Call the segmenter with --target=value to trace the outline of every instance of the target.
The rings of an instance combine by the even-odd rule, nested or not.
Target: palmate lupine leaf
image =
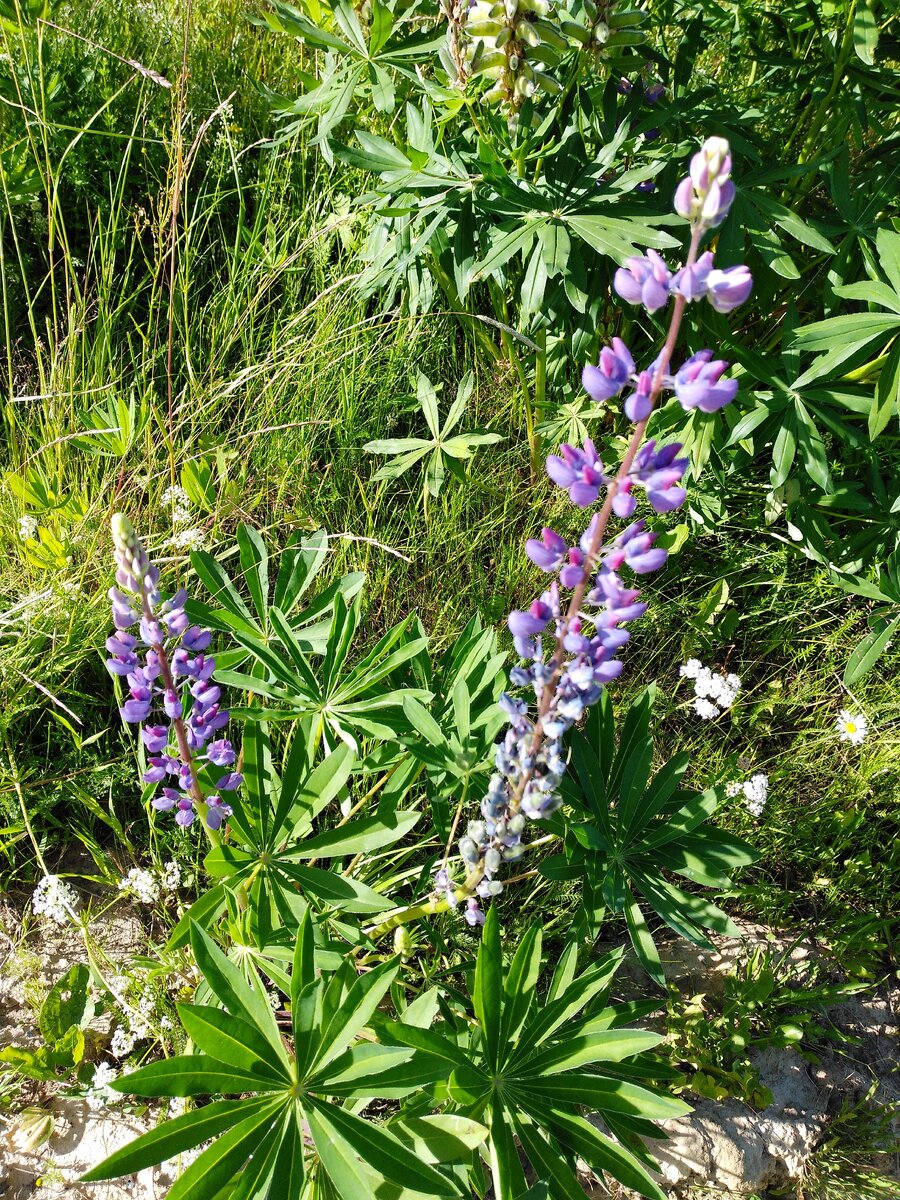
[[[655,982],[665,987],[665,977],[657,949],[640,906],[641,899],[675,932],[702,947],[713,948],[703,930],[732,935],[737,931],[725,913],[710,901],[673,883],[668,876],[677,875],[695,885],[722,889],[731,886],[732,872],[755,861],[758,856],[744,841],[709,824],[724,798],[717,788],[698,793],[679,788],[690,759],[679,753],[651,777],[653,743],[650,732],[653,693],[649,688],[628,710],[616,742],[613,709],[606,696],[593,711],[583,731],[572,735],[572,771],[563,785],[565,798],[582,818],[569,824],[564,852],[544,860],[539,869],[548,879],[582,880],[582,907],[578,922],[594,937],[607,908],[624,915],[635,953]]]
[[[205,926],[219,914],[226,901],[225,890],[233,895],[246,888],[256,912],[273,912],[288,929],[296,928],[295,906],[302,897],[317,907],[357,913],[378,913],[392,907],[392,901],[353,876],[341,872],[342,859],[386,848],[404,838],[422,817],[418,810],[386,810],[375,816],[363,816],[315,833],[319,815],[336,808],[348,794],[348,784],[357,758],[343,742],[315,766],[311,765],[312,752],[309,722],[299,723],[279,774],[272,765],[268,729],[262,721],[253,721],[244,726],[244,794],[236,796],[230,821],[231,841],[208,854],[204,864],[212,876],[225,882],[218,901],[192,917]],[[173,933],[170,945],[182,944],[186,937],[186,921],[182,921]]]
[[[392,460],[379,469],[374,476],[374,480],[392,480],[398,478],[426,456],[423,498],[439,495],[448,470],[464,479],[462,463],[473,456],[479,446],[493,444],[503,440],[499,434],[473,431],[462,434],[453,433],[461,418],[474,386],[472,373],[468,371],[460,382],[455,399],[441,427],[436,387],[424,374],[419,373],[417,380],[417,398],[432,437],[377,440],[366,443],[363,449],[369,453],[392,456]]]
[[[384,1042],[412,1047],[432,1065],[434,1101],[448,1101],[461,1116],[488,1123],[490,1133],[486,1155],[497,1200],[517,1200],[528,1193],[519,1151],[520,1145],[536,1177],[548,1181],[553,1197],[575,1198],[583,1195],[575,1170],[576,1156],[653,1200],[664,1199],[649,1173],[656,1165],[640,1139],[658,1134],[651,1121],[683,1115],[689,1108],[647,1085],[651,1080],[669,1077],[668,1069],[644,1057],[661,1040],[660,1035],[623,1027],[658,1007],[654,1004],[599,1008],[622,958],[621,950],[605,956],[577,976],[575,945],[568,947],[559,959],[546,996],[541,1000],[537,988],[542,962],[542,928],[538,921],[526,932],[510,964],[504,967],[497,908],[490,908],[477,958],[472,997],[476,1023],[444,1006],[445,1022],[433,1028],[421,1028],[398,1021],[382,1021],[377,1028]],[[615,1137],[601,1133],[583,1117],[584,1112],[599,1114]]]
[[[178,1200],[212,1200],[230,1185],[228,1196],[242,1200],[301,1200],[311,1170],[326,1176],[335,1195],[345,1200],[378,1194],[390,1195],[459,1196],[455,1180],[432,1165],[442,1154],[422,1156],[409,1141],[331,1101],[332,1078],[339,1093],[352,1067],[355,1095],[368,1100],[383,1095],[378,1079],[389,1075],[384,1066],[412,1061],[417,1051],[357,1042],[396,978],[398,961],[387,961],[361,976],[351,962],[344,962],[330,978],[316,972],[313,922],[308,911],[297,936],[290,984],[294,1045],[285,1042],[258,976],[246,979],[196,924],[190,933],[195,959],[219,1005],[181,1005],[178,1012],[194,1046],[201,1051],[150,1064],[117,1082],[118,1090],[144,1096],[207,1096],[229,1092],[241,1098],[215,1100],[157,1127],[115,1153],[84,1177],[90,1183],[133,1173],[215,1139],[179,1177],[168,1195]],[[478,1140],[479,1126],[473,1124],[441,1131],[445,1155],[465,1154]],[[431,1073],[409,1070],[404,1095],[424,1085]]]
[[[189,599],[185,609],[196,624],[231,635],[239,633],[264,643],[274,635],[272,617],[276,614],[289,625],[305,653],[321,654],[325,651],[335,597],[340,594],[348,603],[360,592],[366,576],[358,572],[345,575],[322,590],[304,610],[296,612],[301,600],[326,562],[328,551],[328,537],[322,529],[308,535],[293,534],[281,552],[277,573],[271,578],[268,550],[261,535],[250,526],[244,525],[237,530],[239,569],[238,583],[214,556],[203,551],[194,551],[191,556],[192,567],[212,598],[212,605]],[[217,654],[217,661],[222,668],[233,668],[250,657],[247,649]],[[244,594],[239,584],[240,580],[246,589]]]

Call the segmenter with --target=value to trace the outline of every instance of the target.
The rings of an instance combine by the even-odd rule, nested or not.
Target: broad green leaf
[[[404,837],[420,819],[422,814],[414,810],[396,812],[380,817],[361,818],[305,840],[299,848],[292,848],[288,856],[292,860],[321,857],[335,857],[372,851],[393,843]]]
[[[248,1115],[240,1122],[222,1134],[181,1173],[167,1194],[167,1200],[213,1200],[221,1189],[259,1153],[265,1154],[267,1135],[280,1123],[284,1109],[284,1101],[271,1102],[257,1112]]]
[[[625,907],[626,922],[631,942],[642,965],[654,981],[661,987],[665,988],[666,980],[659,954],[642,912],[632,893],[627,890],[628,902]]]
[[[503,969],[499,922],[496,906],[491,905],[487,916],[477,957],[473,997],[475,1012],[481,1024],[485,1045],[486,1058],[495,1069],[500,1066],[502,1005],[503,989]]]
[[[195,959],[206,982],[216,996],[234,1016],[243,1018],[263,1035],[276,1054],[286,1072],[290,1072],[290,1062],[265,991],[253,973],[254,985],[248,984],[238,970],[199,926],[195,924],[191,926],[191,944]]]
[[[230,1062],[223,1062],[204,1054],[192,1054],[157,1060],[118,1079],[113,1086],[123,1093],[144,1096],[192,1096],[238,1094],[249,1092],[271,1092],[283,1089],[286,1085],[284,1078],[275,1077],[271,1071],[248,1070]]]
[[[457,1194],[456,1184],[422,1160],[386,1128],[365,1120],[335,1105],[328,1105],[315,1101],[308,1105],[306,1113],[316,1147],[325,1168],[345,1200],[361,1200],[362,1196],[377,1195],[377,1191],[361,1190],[347,1192],[348,1185],[358,1189],[364,1176],[363,1165],[383,1178],[408,1188],[421,1190],[426,1196],[452,1196]]]
[[[489,1157],[493,1186],[493,1193],[497,1200],[517,1200],[527,1186],[513,1135],[505,1119],[505,1110],[503,1102],[500,1098],[495,1098],[491,1107],[490,1135],[488,1145]]]
[[[874,629],[855,647],[848,659],[843,675],[844,687],[849,688],[871,671],[900,626],[900,613],[893,619]]]
[[[853,32],[853,41],[854,51],[862,62],[869,66],[873,66],[879,38],[879,27],[875,9],[875,0],[858,0],[854,19]]]
[[[551,1128],[573,1152],[580,1155],[596,1170],[607,1172],[622,1184],[633,1189],[649,1200],[666,1200],[665,1195],[633,1154],[602,1133],[582,1117],[554,1109],[551,1118]]]
[[[488,1128],[471,1119],[460,1115],[438,1113],[417,1117],[411,1117],[393,1121],[389,1127],[391,1132],[414,1152],[421,1161],[434,1165],[467,1157],[470,1151],[482,1144],[488,1136]]]
[[[542,924],[535,921],[526,931],[518,947],[504,979],[504,999],[499,1044],[503,1047],[515,1044],[533,1002],[536,984],[540,973],[542,942]]]
[[[601,1113],[616,1112],[652,1120],[672,1119],[690,1113],[690,1107],[679,1100],[652,1092],[647,1089],[627,1081],[583,1072],[565,1074],[542,1078],[539,1085],[541,1096],[546,1097],[555,1104],[563,1103],[578,1106],[583,1105]]]
[[[82,1182],[96,1182],[136,1173],[180,1154],[216,1136],[247,1118],[273,1110],[271,1097],[261,1099],[217,1101],[174,1118],[164,1120],[158,1126],[109,1156],[100,1164],[82,1177]]]
[[[313,1066],[318,1076],[327,1077],[328,1073],[322,1069],[344,1052],[351,1042],[369,1022],[396,977],[399,967],[399,960],[388,960],[356,979],[343,998],[341,1006],[323,1032],[322,1047]]]
[[[210,1006],[183,1003],[178,1005],[179,1016],[187,1034],[201,1051],[222,1062],[230,1063],[238,1069],[254,1076],[258,1074],[286,1084],[290,1082],[290,1073],[284,1070],[283,1061],[254,1026],[236,1016]]]
[[[88,988],[90,980],[90,971],[86,964],[76,963],[52,986],[41,1008],[38,1021],[41,1034],[45,1041],[52,1044],[62,1039],[71,1026],[81,1026],[93,1011],[93,1005],[89,1003]]]
[[[660,1035],[641,1030],[611,1030],[591,1036],[567,1038],[563,1044],[550,1046],[531,1058],[521,1068],[522,1078],[560,1074],[583,1066],[601,1062],[618,1062],[653,1048],[662,1040]]]

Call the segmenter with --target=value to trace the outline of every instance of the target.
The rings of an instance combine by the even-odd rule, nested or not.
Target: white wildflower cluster
[[[119,1094],[110,1086],[118,1077],[118,1073],[112,1065],[107,1063],[99,1063],[95,1067],[86,1098],[90,1109],[98,1109],[119,1099]]]
[[[156,1017],[156,1003],[153,996],[147,992],[140,1000],[136,1008],[128,1007],[125,1011],[126,1024],[117,1026],[110,1041],[110,1051],[115,1057],[120,1059],[130,1054],[136,1043],[152,1035],[151,1021]]]
[[[163,505],[170,509],[172,521],[176,525],[188,525],[192,519],[190,508],[190,501],[186,491],[181,485],[172,485],[164,491],[161,499]]]
[[[741,686],[741,679],[735,674],[722,675],[706,667],[697,659],[693,658],[679,668],[680,675],[693,681],[695,696],[693,708],[702,719],[714,719],[733,705]]]
[[[78,898],[73,888],[57,875],[47,875],[38,883],[32,897],[32,910],[34,914],[45,918],[59,925],[65,925],[71,920],[78,903]]]
[[[761,817],[769,795],[769,777],[761,772],[753,776],[744,783],[734,782],[725,784],[725,795],[732,799],[743,794],[744,800],[744,806],[751,817]]]
[[[191,527],[177,532],[172,538],[169,543],[174,549],[195,550],[203,549],[205,544],[205,535],[202,529],[195,527]]]
[[[38,529],[38,522],[34,516],[26,514],[18,518],[18,533],[19,537],[22,541],[26,541],[35,537]]]
[[[144,904],[153,904],[164,895],[176,891],[181,883],[181,870],[176,861],[167,861],[159,872],[150,869],[132,868],[119,883],[118,889]]]
[[[135,1038],[133,1034],[123,1026],[118,1026],[112,1036],[110,1043],[110,1052],[117,1058],[122,1058],[129,1054],[133,1048],[135,1043]]]
[[[868,731],[868,724],[867,719],[862,713],[854,713],[845,709],[840,711],[836,723],[836,727],[839,733],[841,741],[848,741],[854,745],[860,745],[864,740]]]

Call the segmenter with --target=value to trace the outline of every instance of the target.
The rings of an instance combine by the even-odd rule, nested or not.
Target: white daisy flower
[[[868,731],[868,723],[864,714],[854,713],[845,709],[840,711],[836,723],[836,727],[839,733],[841,741],[848,741],[856,746],[864,741]]]

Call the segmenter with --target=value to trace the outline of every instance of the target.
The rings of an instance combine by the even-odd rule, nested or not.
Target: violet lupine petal
[[[635,369],[634,361],[627,347],[620,338],[614,337],[611,346],[601,349],[598,366],[588,365],[582,371],[582,382],[584,389],[592,399],[598,402],[604,402],[620,392]]]
[[[712,270],[709,274],[707,282],[707,297],[715,310],[726,314],[746,301],[750,294],[753,284],[752,276],[745,264],[722,270]]]
[[[188,801],[180,801],[177,806],[178,810],[175,817],[176,823],[183,828],[187,828],[193,823],[195,815],[192,802]]]
[[[140,694],[129,698],[120,709],[120,713],[124,721],[135,724],[143,722],[149,714],[152,702],[152,696]],[[134,689],[142,693],[148,689]]]
[[[621,485],[614,498],[612,504],[613,510],[618,517],[626,519],[631,517],[635,511],[637,502],[635,497],[631,494],[630,483],[626,482],[625,484]]]
[[[211,643],[211,631],[195,626],[191,626],[182,636],[182,645],[191,652],[201,651],[207,649]]]
[[[220,739],[211,743],[207,749],[207,760],[217,766],[223,767],[232,765],[236,759],[236,754],[232,745],[227,739]]]
[[[709,277],[712,272],[714,264],[714,257],[711,251],[705,251],[693,265],[683,267],[676,275],[673,281],[673,290],[684,297],[689,303],[701,299],[707,295]]]
[[[155,725],[145,725],[140,732],[141,738],[149,753],[156,754],[165,750],[168,744],[169,730],[167,726]]]
[[[651,249],[643,256],[632,256],[627,259],[624,267],[618,269],[614,277],[614,288],[623,299],[632,304],[642,304],[650,314],[665,306],[668,302],[672,281],[672,274],[659,254]],[[634,370],[633,361],[628,373]],[[603,365],[601,354],[601,370]]]
[[[222,777],[217,781],[216,786],[220,791],[235,791],[243,784],[243,775],[237,772],[232,772]]]
[[[634,423],[638,423],[647,419],[652,411],[651,393],[653,378],[650,370],[642,371],[638,378],[636,390],[627,397],[624,406],[625,415]]]
[[[567,543],[551,529],[545,527],[542,531],[541,540],[529,539],[526,543],[525,549],[530,559],[543,571],[550,572],[557,570],[563,562],[568,549]]]

